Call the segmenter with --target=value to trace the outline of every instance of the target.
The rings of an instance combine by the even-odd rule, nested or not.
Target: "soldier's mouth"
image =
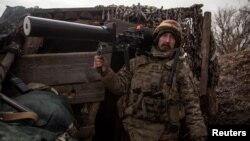
[[[172,48],[168,45],[163,45],[160,47],[164,50],[170,50]]]

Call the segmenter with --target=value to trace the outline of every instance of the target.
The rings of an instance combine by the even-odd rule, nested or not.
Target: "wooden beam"
[[[100,80],[100,76],[95,69],[92,68],[93,57],[96,52],[87,52],[85,53],[69,53],[47,54],[39,54],[25,55],[20,58],[15,62],[13,70],[17,76],[23,79],[25,83],[33,82],[42,83],[48,85],[54,85],[78,83],[87,83]]]
[[[69,102],[69,103],[74,104],[89,102],[96,102],[104,100],[105,92],[104,86],[102,82],[100,81],[96,82],[86,83],[62,85],[53,86],[59,93],[61,95],[67,98]]]
[[[204,13],[203,26],[202,35],[201,52],[202,57],[201,74],[200,92],[201,97],[202,96],[207,94],[207,92],[208,71],[209,61],[209,53],[210,43],[211,25],[211,14],[210,12],[206,12]]]
[[[217,114],[218,110],[218,102],[217,100],[215,88],[208,88],[207,100],[207,104],[208,108],[207,107],[208,111],[208,114],[211,116],[215,116]]]
[[[210,46],[211,28],[211,12],[205,12],[204,14],[203,25],[202,38],[201,49],[202,57],[201,74],[200,91],[200,95],[202,96],[206,96],[207,98],[207,104],[208,114],[211,116],[217,115],[216,114],[218,110],[218,104],[217,102],[215,88],[208,88],[208,80],[209,62],[209,54]]]
[[[103,84],[100,79],[101,77],[99,73],[92,67],[93,57],[97,52],[82,52],[80,53],[67,53],[45,54],[37,54],[25,55],[19,58],[13,65],[11,70],[14,74],[20,78],[26,83],[39,83],[44,84],[50,86],[54,88],[62,95],[68,99],[71,104],[74,104],[88,102],[95,102],[104,100],[105,89]],[[106,57],[110,57],[107,54]],[[107,59],[110,60],[110,58]]]

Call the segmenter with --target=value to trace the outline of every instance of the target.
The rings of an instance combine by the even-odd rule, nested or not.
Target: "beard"
[[[159,47],[160,50],[164,51],[168,51],[173,48],[168,44],[161,44]]]

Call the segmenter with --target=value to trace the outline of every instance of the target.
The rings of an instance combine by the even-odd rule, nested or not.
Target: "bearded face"
[[[176,41],[172,33],[167,33],[167,32],[163,34],[162,34],[159,39],[158,42],[158,46],[160,51],[164,51],[165,52],[169,51],[169,50],[174,48],[175,46]]]

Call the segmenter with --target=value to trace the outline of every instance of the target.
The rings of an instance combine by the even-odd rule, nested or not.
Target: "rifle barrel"
[[[115,41],[116,35],[115,37],[116,32],[116,28],[114,23],[111,23],[104,26],[97,26],[78,23],[72,22],[63,21],[50,19],[31,16],[26,16],[24,19],[23,25],[23,29],[26,36],[34,36],[38,37],[57,38],[70,39],[81,40],[96,40],[106,42],[110,42]]]

